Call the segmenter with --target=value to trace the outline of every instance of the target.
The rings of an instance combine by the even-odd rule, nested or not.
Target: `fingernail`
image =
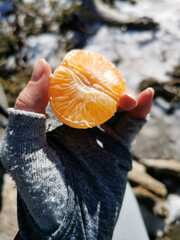
[[[38,81],[42,76],[44,72],[46,62],[45,59],[43,59],[43,58],[39,60],[34,69],[32,76],[31,81]]]
[[[152,87],[148,87],[150,88],[147,88],[147,90],[151,91],[152,95],[154,96],[155,91],[154,90]]]
[[[137,103],[138,101],[135,95],[134,95],[130,93],[126,93],[126,95],[132,99]]]

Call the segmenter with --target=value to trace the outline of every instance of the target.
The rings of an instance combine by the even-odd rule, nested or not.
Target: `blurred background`
[[[67,52],[75,48],[85,49],[97,52],[107,58],[115,64],[127,81],[127,87],[138,93],[148,87],[152,87],[156,90],[152,109],[148,122],[142,130],[133,145],[132,153],[133,157],[133,168],[128,177],[139,204],[146,227],[151,240],[180,240],[180,234],[180,100],[180,0],[58,0],[27,0],[15,1],[0,1],[0,147],[8,119],[7,108],[12,107],[19,92],[23,89],[30,77],[34,66],[40,58],[45,58],[54,70]],[[17,231],[16,206],[16,188],[14,183],[0,164],[0,240],[12,240]]]

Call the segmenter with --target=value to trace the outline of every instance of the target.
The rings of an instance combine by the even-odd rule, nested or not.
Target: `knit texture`
[[[21,111],[10,109],[9,111],[10,115],[9,122],[1,150],[1,155],[2,161],[17,184],[18,196],[18,219],[20,234],[24,240],[50,240],[87,239],[91,240],[100,239],[111,239],[116,222],[119,214],[123,199],[127,177],[127,173],[131,168],[131,156],[129,150],[130,142],[138,132],[145,121],[135,121],[125,114],[118,122],[118,127],[114,131],[110,124],[105,124],[103,129],[97,127],[85,130],[79,129],[74,129],[64,125],[45,135],[45,115]],[[121,130],[124,137],[121,136]]]

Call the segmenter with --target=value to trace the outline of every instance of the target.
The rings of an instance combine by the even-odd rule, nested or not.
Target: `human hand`
[[[19,95],[16,101],[15,105],[15,109],[20,110],[29,111],[39,113],[45,113],[45,109],[47,105],[48,101],[48,84],[50,75],[52,71],[50,65],[42,58],[37,64],[32,74],[31,80],[29,81],[27,85],[24,89]],[[120,98],[120,102],[119,111],[128,111],[131,116],[136,119],[145,119],[147,115],[150,111],[152,105],[153,93],[153,88],[149,88],[140,93],[138,98],[134,92],[128,89],[123,92]]]

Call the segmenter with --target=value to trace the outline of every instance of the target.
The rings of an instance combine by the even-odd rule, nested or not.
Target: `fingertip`
[[[46,65],[45,66],[46,73],[47,73],[49,77],[52,72],[52,70],[48,62],[44,59]]]
[[[44,59],[40,59],[42,60],[39,60],[34,69],[32,74],[31,81],[34,82],[38,81],[42,76],[43,75],[45,71],[45,67],[46,63]]]
[[[130,90],[125,90],[121,95],[119,101],[119,110],[128,111],[134,108],[134,106],[135,108],[138,102],[136,94],[132,91]]]
[[[142,92],[140,94],[138,98],[138,102],[141,107],[142,104],[142,106],[146,105],[148,109],[152,104],[152,103],[154,95],[154,89],[150,87],[146,89]]]
[[[154,95],[154,89],[150,87],[148,88],[147,88],[140,93],[138,97],[138,102],[142,100],[140,99],[143,99],[143,101],[147,99],[148,100],[149,99],[153,99]]]
[[[36,65],[33,71],[31,79],[32,82],[36,82],[40,80],[44,75],[47,76],[47,75],[49,76],[50,75],[52,71],[50,66],[47,61],[43,58],[41,58]]]
[[[151,87],[148,88],[144,91],[149,91],[152,95],[153,98],[155,92],[153,88]]]
[[[149,112],[150,112],[152,105],[154,93],[154,89],[152,88],[148,88],[146,89],[142,92],[140,94],[138,98],[138,104],[135,108],[130,111],[129,112],[132,117],[136,119],[143,119],[141,120],[145,119]]]

